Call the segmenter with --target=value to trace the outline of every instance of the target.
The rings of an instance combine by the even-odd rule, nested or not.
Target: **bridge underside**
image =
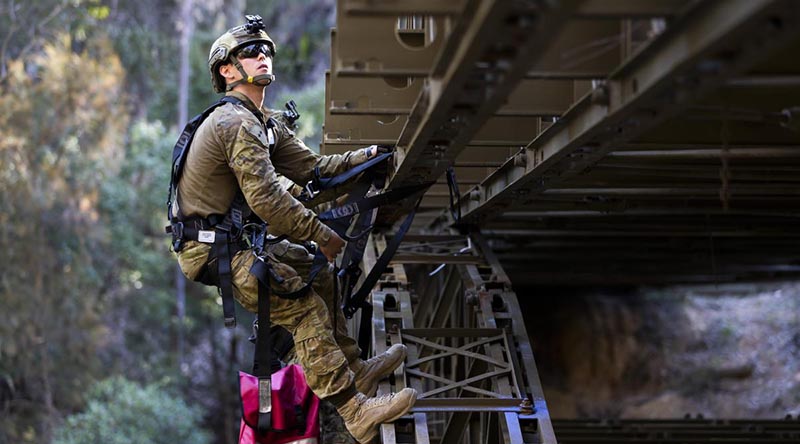
[[[413,350],[406,366],[395,375],[394,384],[415,386],[424,394],[413,415],[383,429],[383,442],[556,442],[513,285],[621,285],[748,281],[792,277],[800,272],[800,235],[796,229],[800,208],[800,41],[800,3],[789,0],[650,0],[521,1],[459,0],[339,0],[327,83],[323,153],[334,153],[379,142],[398,146],[389,187],[436,181],[425,195],[412,231],[380,286],[373,293],[373,346],[376,351],[401,340]],[[388,229],[410,209],[400,204],[382,210],[377,221]],[[386,241],[374,235],[368,251],[380,252]],[[445,173],[452,166],[459,187],[449,186]],[[370,269],[375,256],[366,255],[363,268]]]

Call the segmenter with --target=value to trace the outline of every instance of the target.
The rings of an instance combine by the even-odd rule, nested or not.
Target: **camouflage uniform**
[[[268,223],[270,233],[304,241],[311,240],[325,246],[333,232],[318,220],[315,214],[294,198],[281,184],[275,173],[279,173],[295,183],[306,183],[310,178],[314,168],[318,166],[323,175],[339,174],[367,160],[365,150],[349,152],[342,155],[320,156],[309,149],[283,124],[277,123],[274,128],[274,148],[270,150],[269,135],[254,114],[262,112],[245,95],[233,91],[228,93],[243,101],[248,109],[236,104],[225,104],[216,109],[198,128],[187,158],[182,179],[178,187],[177,207],[184,217],[227,213],[237,191],[241,189],[250,207],[257,216]],[[325,302],[318,294],[332,295],[333,274],[328,270],[319,275],[311,291],[303,298],[290,300],[271,295],[271,322],[285,328],[293,335],[298,360],[305,371],[309,385],[317,395],[337,404],[355,396],[354,376],[347,364],[358,357],[358,346],[347,336],[343,319],[337,322],[337,333],[333,336],[329,311],[341,314],[339,309],[330,310],[334,301]],[[280,284],[272,281],[272,289],[283,292],[294,291],[302,287],[311,261],[309,254],[303,247],[289,242],[282,242],[267,249],[266,258],[284,281]],[[257,312],[257,279],[248,272],[255,258],[250,250],[243,250],[232,258],[232,275],[234,297],[249,311]],[[200,273],[207,260],[211,245],[189,241],[178,254],[180,266],[187,278],[194,280]]]
[[[332,319],[334,338],[344,354],[347,360],[351,364],[360,359],[360,349],[356,341],[348,335],[345,318],[340,305],[340,301],[335,301],[334,275],[330,267],[321,271],[317,276],[312,285],[313,290],[324,300],[330,317],[336,316]],[[268,252],[279,261],[294,268],[300,276],[308,276],[313,258],[303,246],[285,240],[281,242],[268,247]]]

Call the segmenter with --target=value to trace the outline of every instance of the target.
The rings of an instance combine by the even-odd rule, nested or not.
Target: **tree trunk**
[[[194,0],[183,0],[180,13],[179,24],[181,32],[180,39],[180,62],[178,86],[178,113],[177,126],[179,132],[188,120],[188,102],[190,67],[189,55],[191,38],[194,26],[193,19]],[[182,372],[186,372],[184,356],[184,323],[185,313],[186,279],[176,263],[175,270],[176,302],[176,308],[178,320],[177,331],[177,356],[178,367]]]

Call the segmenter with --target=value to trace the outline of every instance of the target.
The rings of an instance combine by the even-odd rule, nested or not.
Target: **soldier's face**
[[[253,51],[235,55],[248,75],[255,76],[265,74],[272,74],[272,57],[271,53],[260,51]],[[227,83],[231,83],[242,78],[241,74],[231,62],[220,66],[219,73],[225,78]]]
[[[267,45],[262,43],[252,44],[241,49],[237,52],[236,56],[245,69],[247,73],[251,75],[272,74],[272,55],[271,51]]]

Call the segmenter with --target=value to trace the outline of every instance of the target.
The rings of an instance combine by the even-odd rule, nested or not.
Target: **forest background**
[[[235,443],[239,424],[236,370],[248,368],[252,348],[246,339],[250,315],[239,313],[240,325],[234,332],[223,327],[219,298],[215,291],[182,280],[163,231],[171,149],[183,123],[215,100],[206,63],[210,45],[224,30],[243,22],[244,13],[261,15],[279,50],[274,64],[277,81],[268,89],[267,106],[281,109],[289,97],[297,101],[302,116],[298,133],[312,148],[319,145],[323,112],[324,72],[329,63],[329,30],[335,21],[333,0],[135,0],[4,0],[0,5],[0,307],[0,443]]]

